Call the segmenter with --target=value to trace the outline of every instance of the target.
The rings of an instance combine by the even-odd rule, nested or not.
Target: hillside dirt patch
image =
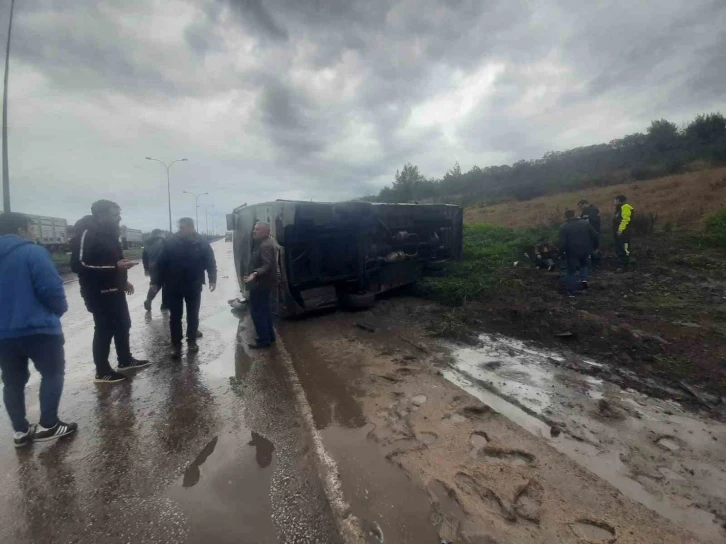
[[[541,197],[525,201],[513,201],[492,205],[478,205],[465,208],[465,224],[487,223],[512,228],[527,228],[535,226],[557,224],[561,221],[565,209],[576,209],[577,202],[584,198],[601,209],[604,229],[608,227],[612,214],[614,196],[621,194],[626,195],[638,214],[646,215],[653,214],[657,216],[656,226],[677,229],[699,229],[704,215],[713,212],[726,205],[726,167],[599,188],[595,187],[576,191]]]

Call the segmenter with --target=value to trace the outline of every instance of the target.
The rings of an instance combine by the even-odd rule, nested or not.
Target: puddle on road
[[[214,437],[204,448],[193,462],[185,471],[182,483],[182,487],[186,488],[195,486],[199,481],[201,475],[200,468],[211,454],[213,453],[219,437]]]
[[[443,373],[447,379],[533,434],[547,439],[554,447],[613,485],[628,496],[709,542],[723,542],[726,538],[726,533],[721,526],[726,519],[726,447],[726,425],[685,412],[676,402],[655,399],[631,390],[624,390],[600,379],[565,367],[564,363],[574,361],[552,351],[539,351],[520,341],[492,335],[482,335],[483,348],[453,349],[455,363]],[[471,436],[472,456],[481,458],[486,450],[486,437]],[[595,361],[577,358],[574,367],[587,371],[603,365]],[[587,530],[594,532],[605,530],[596,525]],[[551,423],[556,423],[558,428],[553,433]]]
[[[291,321],[281,324],[281,331],[287,345],[294,345],[295,349],[291,354],[298,376],[306,394],[316,426],[319,430],[326,448],[337,464],[344,495],[350,504],[352,513],[360,519],[366,532],[367,544],[391,543],[402,544],[417,544],[427,542],[439,542],[437,528],[430,523],[431,505],[427,493],[415,485],[401,469],[386,458],[386,450],[367,437],[373,426],[367,422],[356,396],[363,393],[355,387],[355,370],[348,369],[349,374],[343,374],[335,366],[342,360],[359,356],[355,346],[347,343],[341,344],[335,354],[335,360],[326,360],[310,341],[309,328]],[[411,444],[430,444],[439,439],[435,433],[421,432]],[[415,401],[422,404],[428,399],[421,395]],[[395,447],[404,447],[398,442]]]
[[[321,355],[311,343],[308,337],[309,331],[301,323],[285,322],[280,324],[279,330],[287,345],[294,346],[293,359],[294,365],[312,411],[317,429],[324,429],[332,425],[355,429],[366,425],[366,419],[355,397],[362,393],[353,386],[353,379],[345,380],[339,374],[328,367],[328,362],[321,359]],[[338,358],[355,357],[355,351],[338,353]]]
[[[168,492],[168,496],[179,504],[186,516],[189,529],[188,542],[213,542],[218,543],[249,542],[272,543],[278,541],[272,522],[272,508],[270,500],[270,490],[274,466],[274,444],[256,432],[241,429],[213,438],[199,453],[186,469],[181,478]]]
[[[367,533],[369,543],[417,544],[427,542],[438,542],[438,530],[429,521],[431,506],[427,494],[415,485],[399,468],[384,457],[376,444],[368,440],[367,436],[374,426],[370,424],[358,429],[331,427],[320,431],[326,446],[338,464],[344,495],[350,501],[352,512],[362,521]]]

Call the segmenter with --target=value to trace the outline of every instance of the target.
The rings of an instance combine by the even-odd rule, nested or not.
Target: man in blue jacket
[[[57,416],[64,380],[64,340],[60,319],[68,308],[62,281],[52,260],[45,249],[32,243],[31,224],[28,217],[17,213],[0,214],[0,366],[4,388],[4,402],[15,432],[14,439],[15,447],[22,447],[33,441],[47,441],[73,433],[77,428],[77,423],[64,423]],[[40,394],[40,424],[30,425],[26,418],[25,387],[29,378],[28,362],[30,358],[41,375]]]

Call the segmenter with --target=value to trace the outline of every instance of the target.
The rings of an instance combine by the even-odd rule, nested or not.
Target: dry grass
[[[465,210],[465,224],[486,223],[508,227],[529,227],[562,223],[564,210],[568,208],[575,209],[578,201],[584,198],[600,208],[603,219],[603,229],[607,229],[612,212],[614,197],[619,194],[626,195],[638,214],[657,214],[657,228],[688,230],[701,230],[704,216],[726,205],[726,167],[638,182],[548,196],[521,202],[514,201],[485,207],[472,206]]]

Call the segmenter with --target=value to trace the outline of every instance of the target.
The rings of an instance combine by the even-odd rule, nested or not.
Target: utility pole
[[[11,209],[9,178],[8,149],[7,118],[7,104],[8,88],[9,66],[9,59],[11,40],[11,34],[14,6],[14,0],[11,0],[10,13],[8,28],[4,81],[3,104],[3,120],[2,135],[3,145],[2,150],[3,172],[3,200],[4,212],[9,213]]]

